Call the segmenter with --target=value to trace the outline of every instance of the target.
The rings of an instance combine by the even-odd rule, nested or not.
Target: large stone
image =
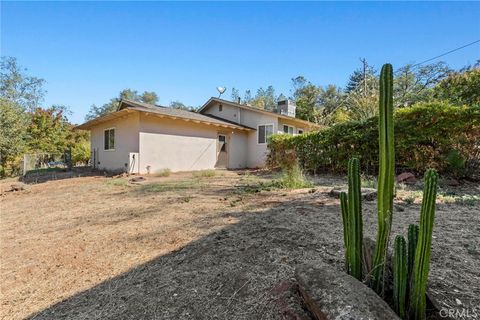
[[[393,310],[373,291],[365,285],[349,275],[328,265],[323,264],[308,264],[297,267],[296,272],[296,278],[299,286],[299,290],[307,308],[311,312],[315,319],[322,320],[384,320],[400,320]]]
[[[374,200],[376,197],[377,193],[376,189],[370,188],[361,188],[361,192],[362,196],[363,199],[369,201]],[[340,195],[340,193],[344,192],[348,194],[348,189],[346,188],[334,188],[330,191],[330,195],[335,197],[339,197]]]
[[[400,174],[396,177],[396,181],[399,183],[415,184],[417,180],[416,179],[414,174],[409,172],[405,172]]]

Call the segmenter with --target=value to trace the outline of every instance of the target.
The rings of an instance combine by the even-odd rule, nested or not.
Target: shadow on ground
[[[314,201],[310,201],[289,202],[288,210],[280,205],[253,212],[232,212],[223,214],[238,219],[238,222],[190,243],[181,249],[134,268],[125,273],[69,298],[29,317],[31,319],[228,319],[309,319],[300,302],[293,277],[295,264],[320,260],[342,266],[341,243],[329,241],[327,237],[334,235],[341,237],[341,224],[337,205],[327,206]],[[325,212],[332,212],[323,216]]]
[[[259,207],[244,211],[222,212],[217,215],[237,221],[188,244],[179,250],[156,258],[127,272],[73,296],[29,317],[30,319],[310,319],[300,301],[293,278],[295,266],[304,263],[316,263],[322,261],[343,269],[343,237],[340,210],[337,200],[332,200],[323,191],[291,197],[281,195],[273,200],[257,201]],[[455,306],[455,299],[461,300],[465,309],[477,305],[480,291],[478,250],[471,244],[479,242],[478,206],[461,206],[454,204],[440,204],[437,209],[432,248],[430,279],[431,291],[442,306]],[[418,222],[419,204],[396,205],[392,235],[405,234],[408,224]],[[363,206],[364,236],[374,237],[376,228],[376,207],[374,201],[364,201]],[[160,231],[144,235],[152,239],[158,238]]]

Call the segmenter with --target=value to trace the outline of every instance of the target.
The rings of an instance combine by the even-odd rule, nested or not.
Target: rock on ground
[[[405,172],[400,174],[396,177],[396,181],[400,183],[401,182],[409,184],[415,184],[416,182],[416,178],[414,174],[409,172]]]
[[[400,319],[388,305],[373,291],[365,285],[349,275],[326,264],[306,264],[299,266],[296,270],[296,277],[299,287],[300,292],[308,309],[313,315],[315,319],[335,319],[339,320],[346,319],[352,320],[369,319],[386,319],[393,320]]]
[[[362,199],[369,201],[374,200],[375,200],[377,193],[376,189],[370,188],[361,188]],[[330,195],[335,197],[339,197],[342,192],[348,193],[348,188],[334,188],[330,191]]]

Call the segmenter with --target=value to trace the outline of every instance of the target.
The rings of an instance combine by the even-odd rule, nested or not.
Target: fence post
[[[23,169],[22,176],[25,176],[26,174],[26,154],[24,154],[23,157]]]

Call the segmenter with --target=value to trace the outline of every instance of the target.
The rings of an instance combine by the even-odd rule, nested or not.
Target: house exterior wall
[[[247,150],[248,157],[247,166],[251,168],[261,167],[265,166],[268,153],[267,143],[261,144],[258,143],[258,125],[273,125],[273,133],[278,132],[278,118],[273,115],[272,116],[255,112],[248,110],[242,110],[241,117],[242,115],[242,122],[244,121],[247,126],[257,129],[255,131],[249,132],[248,139]]]
[[[214,103],[205,110],[204,110],[203,114],[208,114],[233,122],[240,124],[246,125],[248,125],[242,122],[241,121],[241,111],[243,111],[241,108],[219,103]],[[222,105],[222,111],[218,110],[220,105]]]
[[[242,157],[242,149],[245,145],[242,139],[244,135],[241,131],[234,131],[233,134],[231,129],[221,128],[215,126],[191,122],[193,121],[174,120],[166,118],[162,118],[152,115],[141,114],[140,118],[139,149],[140,157],[139,165],[140,173],[147,173],[147,166],[150,166],[150,173],[154,173],[167,168],[174,172],[179,171],[184,171],[214,169],[217,165],[218,145],[218,134],[223,134],[227,136],[229,161],[228,168],[240,168],[246,166],[245,162]]]
[[[233,169],[239,169],[248,167],[248,133],[241,131],[237,131],[229,133],[229,163],[228,168]]]
[[[95,149],[95,167],[104,170],[116,171],[119,170],[126,170],[126,163],[128,167],[129,159],[129,154],[132,152],[138,152],[139,148],[139,114],[135,112],[126,116],[126,117],[108,121],[98,125],[91,129],[91,144],[92,156]],[[115,128],[115,150],[104,150],[104,129]]]
[[[283,124],[294,125],[294,134],[298,133],[299,128],[308,133],[309,127],[301,125],[298,121],[281,118],[274,114],[262,113],[226,104],[222,104],[222,112],[216,102],[201,112],[256,129],[251,131],[245,131],[221,127],[177,119],[162,118],[152,114],[134,111],[123,117],[101,123],[91,128],[91,147],[95,152],[95,166],[100,169],[111,170],[124,170],[131,168],[130,172],[146,173],[149,166],[151,174],[167,168],[173,171],[182,171],[212,169],[217,166],[218,152],[218,133],[227,136],[228,156],[228,168],[232,169],[248,167],[252,168],[265,166],[268,150],[266,143],[262,144],[258,143],[258,125],[273,125],[273,133],[283,133]],[[115,128],[115,150],[104,150],[104,129]],[[135,155],[135,161],[131,160]]]
[[[203,113],[212,115],[250,127],[255,129],[257,131],[250,131],[246,137],[246,166],[252,168],[265,166],[266,159],[268,152],[267,144],[258,144],[258,126],[261,125],[270,124],[274,126],[273,131],[274,133],[278,132],[278,117],[274,114],[270,115],[257,112],[226,104],[222,104],[222,111],[219,111],[219,103],[215,103],[201,112]]]

